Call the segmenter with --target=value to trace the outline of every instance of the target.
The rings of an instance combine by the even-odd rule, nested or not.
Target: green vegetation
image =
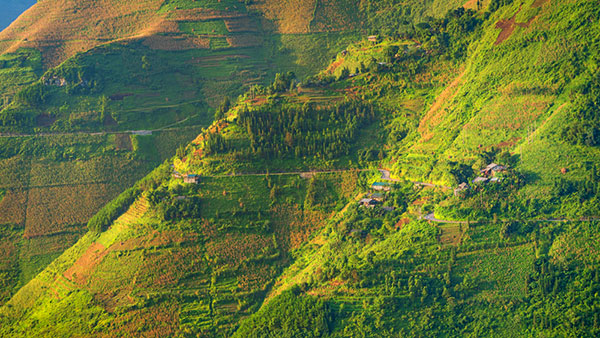
[[[139,195],[140,191],[135,188],[129,188],[122,193],[115,199],[102,208],[102,209],[89,220],[87,226],[90,231],[99,233],[107,229],[110,224],[117,219],[120,215],[126,211]]]
[[[179,27],[182,32],[184,32],[199,35],[203,35],[207,34],[212,35],[227,35],[228,31],[225,24],[223,20],[216,20],[214,21],[190,22],[183,22],[179,23]]]
[[[573,110],[570,117],[572,121],[567,125],[563,131],[563,138],[568,142],[576,144],[584,144],[590,146],[596,146],[600,145],[600,117],[596,113],[600,107],[600,74],[596,73],[589,80],[585,85],[581,92],[577,94],[576,98],[573,104]]]
[[[299,290],[292,292],[286,292],[276,298],[263,308],[241,324],[240,328],[236,332],[234,337],[321,337],[326,336],[329,332],[329,326],[332,321],[331,314],[325,302],[313,297],[299,296]]]
[[[220,10],[228,11],[245,12],[246,8],[244,4],[240,1],[236,0],[205,0],[201,2],[186,0],[169,0],[164,2],[159,12],[163,13],[167,13],[174,10],[182,10],[189,9],[202,8]]]
[[[154,50],[138,42],[106,45],[74,57],[23,90],[3,113],[22,113],[36,120],[5,126],[6,130],[89,130],[160,129],[151,132],[49,136],[46,141],[30,136],[2,140],[0,217],[2,246],[8,256],[18,252],[21,260],[0,259],[4,304],[0,310],[0,334],[17,337],[30,335],[234,337],[362,337],[485,336],[502,337],[559,336],[594,337],[599,335],[600,292],[599,151],[596,143],[598,96],[598,36],[592,29],[600,16],[598,6],[586,1],[486,1],[470,3],[473,10],[454,7],[463,3],[374,1],[344,1],[315,3],[306,31],[324,31],[299,35],[265,33],[263,47],[239,47],[219,19],[180,22],[179,29],[199,39],[221,30],[204,49]],[[132,186],[90,219],[81,210],[64,221],[52,213],[54,200],[43,201],[44,190],[67,202],[88,179],[114,197],[124,189],[110,190],[109,186]],[[245,12],[247,3],[233,1],[166,1],[161,12],[204,8]],[[364,21],[363,29],[379,35],[372,42],[352,31],[326,32],[344,22],[333,14],[338,5],[340,15]],[[66,234],[73,245],[58,257],[33,251]],[[120,177],[101,173],[111,158],[111,168],[126,168],[130,162],[144,168]],[[32,127],[48,108],[57,122],[45,127]],[[48,209],[50,225],[38,226],[34,215]],[[333,58],[324,57],[336,51],[336,40],[353,40]],[[133,182],[165,159],[169,159],[133,186]],[[493,162],[505,166],[482,171]],[[56,78],[65,85],[43,84]],[[121,81],[118,72],[135,76]],[[85,221],[90,231],[81,237]]]

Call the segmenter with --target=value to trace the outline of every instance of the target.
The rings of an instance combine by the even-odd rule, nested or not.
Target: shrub
[[[308,296],[301,296],[298,289],[285,292],[274,299],[256,313],[241,323],[240,327],[233,337],[324,337],[329,335],[332,318],[331,312],[328,306],[323,300]]]

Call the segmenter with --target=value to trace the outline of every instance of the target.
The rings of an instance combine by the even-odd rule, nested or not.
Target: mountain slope
[[[224,96],[235,97],[254,84],[263,84],[278,72],[294,71],[299,77],[314,73],[327,64],[332,56],[360,36],[356,29],[367,30],[366,26],[353,23],[367,20],[384,6],[399,6],[393,2],[379,3],[377,8],[359,7],[353,1],[317,2],[291,2],[286,5],[307,13],[307,30],[286,29],[281,27],[301,22],[276,2],[253,2],[250,6],[231,1],[147,1],[130,4],[112,1],[40,1],[0,34],[0,87],[2,110],[0,114],[1,145],[0,166],[5,174],[0,177],[0,188],[6,191],[0,205],[0,211],[10,217],[0,218],[0,223],[8,229],[4,237],[14,250],[6,251],[7,263],[2,269],[6,277],[2,287],[3,301],[29,280],[81,236],[86,222],[98,209],[173,153],[177,147],[190,141],[212,118],[212,112]],[[427,12],[435,16],[444,15],[438,6],[414,1],[402,4],[404,19],[411,20],[410,12]],[[382,26],[393,29],[393,25],[373,19],[370,24],[373,31]]]
[[[87,220],[104,205],[173,154],[177,147],[190,141],[212,120],[213,110],[224,96],[236,97],[250,86],[271,78],[283,63],[300,74],[309,72],[323,64],[357,33],[345,32],[285,37],[285,48],[280,37],[257,13],[249,13],[244,4],[237,2],[149,1],[130,4],[112,1],[40,1],[0,35],[2,55],[0,59],[1,124],[0,185],[4,198],[0,202],[0,223],[5,230],[2,237],[12,247],[2,255],[6,262],[0,269],[4,277],[1,290],[3,302],[82,236]],[[325,59],[318,62],[305,62],[316,54]],[[322,42],[329,47],[312,46]]]
[[[292,74],[279,74],[271,85],[257,86],[217,111],[217,120],[184,149],[100,214],[121,216],[102,218],[82,239],[12,297],[0,312],[1,332],[8,336],[72,334],[86,336],[160,335],[203,336],[259,336],[262,331],[278,336],[549,336],[596,336],[599,291],[598,230],[598,210],[598,148],[590,140],[579,144],[567,138],[564,127],[578,121],[577,110],[597,107],[595,76],[598,68],[597,6],[589,1],[533,1],[506,3],[490,2],[490,14],[457,10],[418,26],[404,39],[379,37],[379,42],[358,41],[345,48],[326,69],[298,84]],[[477,186],[472,181],[492,161],[509,167],[497,175],[498,183]],[[372,183],[386,179],[393,187],[381,196],[373,196]],[[184,184],[181,175],[200,174],[199,184]],[[391,167],[394,179],[380,175],[379,167]],[[468,181],[470,188],[454,194],[451,188]],[[373,208],[358,205],[376,204],[366,196],[384,200]],[[590,102],[571,99],[588,92]],[[556,161],[541,167],[540,158]]]

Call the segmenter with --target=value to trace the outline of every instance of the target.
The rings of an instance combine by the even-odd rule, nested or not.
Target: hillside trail
[[[52,133],[19,134],[0,134],[0,138],[13,138],[32,137],[36,138],[60,136],[76,136],[80,135],[89,136],[99,136],[120,134],[143,135],[150,135],[156,132],[173,131],[201,127],[206,127],[206,125],[192,125],[180,127],[175,127],[187,121],[194,116],[190,116],[185,119],[160,128],[143,130],[134,130],[112,131],[106,131],[92,132],[88,131],[76,132]]]
[[[393,182],[400,182],[403,180],[395,179],[391,178],[391,174],[389,170],[385,169],[378,169],[382,176],[381,177],[382,180]],[[433,187],[431,188],[438,187],[448,189],[452,189],[452,187],[442,185],[438,185],[431,183],[427,182],[411,181],[413,184],[426,187]]]
[[[536,219],[522,220],[524,219],[506,219],[498,220],[501,222],[522,221],[521,222],[529,221],[540,222],[552,223],[569,222],[591,222],[600,220],[600,217],[591,217],[587,218],[574,219],[560,218]],[[470,221],[445,220],[437,219],[433,212],[420,217],[422,219],[436,223],[447,224],[469,224],[488,223],[492,221],[483,221],[485,222],[477,221],[468,222]]]
[[[375,169],[333,169],[331,170],[324,170],[302,171],[279,172],[257,173],[234,173],[226,175],[200,175],[204,177],[215,178],[238,177],[255,176],[273,176],[296,175],[302,175],[306,177],[309,177],[315,174],[340,173],[352,171],[362,172],[371,171]]]

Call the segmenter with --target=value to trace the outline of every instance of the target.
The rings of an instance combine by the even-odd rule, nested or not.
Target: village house
[[[383,202],[385,195],[381,193],[372,193],[370,196],[370,198],[378,202]]]
[[[191,184],[198,184],[200,181],[200,176],[195,174],[189,174],[184,177],[184,183]]]
[[[371,189],[378,191],[390,191],[391,189],[390,185],[388,183],[382,182],[376,182],[372,184]]]
[[[505,166],[493,163],[491,163],[485,168],[480,171],[480,173],[484,176],[492,176],[496,174],[497,173],[502,172],[506,170],[506,168]]]
[[[374,42],[375,44],[378,40],[378,39],[377,35],[370,35],[372,36],[368,36],[368,41],[370,42]]]
[[[485,184],[489,179],[485,177],[479,177],[475,178],[472,182],[474,184]]]
[[[454,189],[454,196],[458,196],[463,192],[469,189],[470,188],[468,184],[466,182],[462,182],[458,187]]]
[[[371,198],[364,198],[359,201],[359,204],[364,207],[370,208],[374,208],[379,202]]]

